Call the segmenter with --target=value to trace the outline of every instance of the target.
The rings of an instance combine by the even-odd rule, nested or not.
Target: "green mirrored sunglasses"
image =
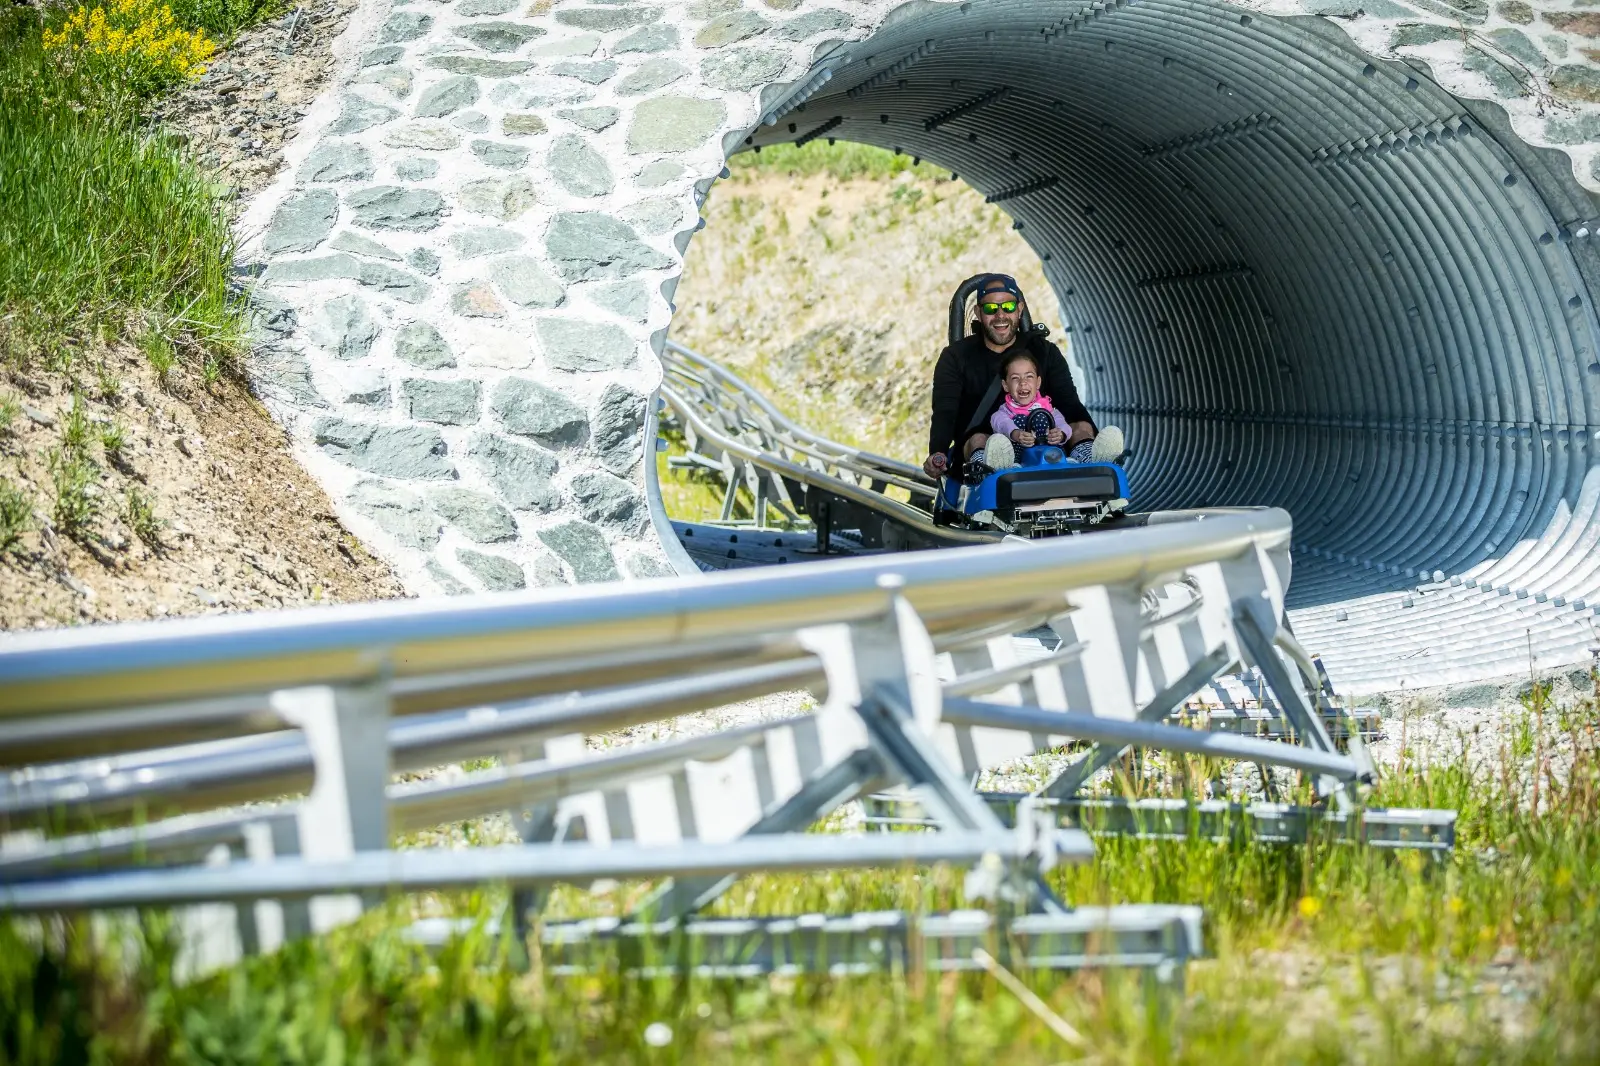
[[[1008,314],[1015,312],[1019,306],[1017,301],[1008,300],[1003,302],[984,302],[979,305],[980,311],[986,315],[992,315],[1002,311]]]

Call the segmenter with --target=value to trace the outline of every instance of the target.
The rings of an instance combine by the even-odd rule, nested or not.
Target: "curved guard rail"
[[[136,751],[230,727],[233,738],[85,764],[25,766],[0,789],[0,826],[46,829],[145,811],[149,824],[0,843],[0,912],[207,904],[186,914],[213,964],[345,921],[360,911],[362,889],[412,890],[503,879],[516,886],[509,918],[520,924],[541,906],[544,885],[614,876],[669,876],[627,925],[635,939],[695,915],[743,872],[950,860],[969,867],[968,897],[1020,900],[1019,930],[1105,948],[1070,952],[1050,965],[1171,965],[1198,950],[1199,914],[1191,908],[1072,911],[1039,876],[1054,863],[1088,860],[1094,847],[1084,830],[1057,822],[1085,775],[1073,770],[1004,811],[969,788],[972,773],[1071,737],[1246,758],[1311,774],[1331,809],[1352,810],[1372,772],[1355,736],[1342,754],[1317,721],[1315,688],[1281,629],[1290,523],[1281,511],[1215,515],[1113,537],[860,560],[608,587],[141,624],[22,636],[0,649],[0,759],[17,766],[26,752]],[[1183,697],[1240,663],[1260,668],[1298,734],[1299,746],[1157,725]],[[601,749],[590,736],[803,683],[826,698],[814,712],[700,735]],[[832,809],[888,787],[902,788],[937,832],[864,840],[805,833]],[[424,849],[385,855],[393,833],[510,811],[524,844],[470,855]],[[392,771],[494,751],[501,765],[431,780],[391,782]],[[1046,622],[1064,645],[1035,663],[1017,663],[1010,634]],[[732,952],[754,930],[690,923],[718,952]],[[307,788],[304,799],[274,801],[284,788]],[[824,965],[829,942],[804,964]],[[871,917],[902,928],[902,915]]]

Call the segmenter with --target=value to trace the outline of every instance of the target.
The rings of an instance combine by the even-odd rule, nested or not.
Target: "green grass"
[[[34,524],[31,501],[27,495],[4,478],[0,478],[0,557],[15,549],[24,533],[32,529]]]
[[[166,0],[176,19],[185,28],[203,30],[219,42],[226,43],[242,29],[278,16],[291,6],[283,0]]]
[[[1100,841],[1095,862],[1049,875],[1073,902],[1191,901],[1205,906],[1210,960],[1190,964],[1182,998],[1154,996],[1135,974],[1023,974],[1028,984],[1089,1042],[1085,1057],[988,976],[906,974],[859,978],[633,979],[609,969],[570,979],[513,966],[513,946],[478,929],[433,955],[402,939],[419,901],[397,898],[351,927],[189,984],[173,979],[175,942],[161,916],[151,915],[119,937],[91,938],[88,923],[0,924],[0,1057],[9,1062],[351,1062],[976,1063],[1337,1063],[1593,1063],[1600,1033],[1600,717],[1592,702],[1558,713],[1536,692],[1487,763],[1402,764],[1372,799],[1389,804],[1454,805],[1461,813],[1457,850],[1441,861],[1321,841],[1300,848],[1249,843]],[[723,915],[877,908],[940,909],[964,905],[959,872],[935,868],[745,878],[714,907]],[[631,883],[598,898],[573,887],[556,892],[551,913],[620,913],[648,889]],[[425,900],[426,908],[489,918],[503,906],[503,893],[488,891]],[[664,1047],[645,1040],[653,1022],[671,1030]]]
[[[779,173],[803,177],[825,174],[838,181],[858,179],[881,180],[909,171],[919,177],[936,180],[949,178],[949,170],[926,163],[914,162],[913,156],[854,142],[839,142],[831,145],[825,140],[816,140],[798,148],[790,144],[773,145],[759,152],[745,151],[733,156],[727,164],[732,172]]]
[[[239,334],[238,310],[227,288],[234,244],[224,208],[214,184],[176,149],[139,128],[139,102],[105,94],[99,87],[62,71],[40,46],[40,21],[31,8],[15,8],[0,16],[0,338],[14,360],[46,355],[57,368],[67,368],[85,339],[117,335],[146,323],[167,336],[189,338],[211,348],[228,348]]]

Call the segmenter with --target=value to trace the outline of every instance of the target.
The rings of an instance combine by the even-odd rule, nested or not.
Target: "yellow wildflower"
[[[1301,897],[1298,903],[1298,911],[1301,917],[1308,920],[1316,917],[1322,909],[1322,903],[1317,897],[1311,896]]]
[[[108,79],[140,95],[147,95],[201,75],[216,46],[201,32],[182,29],[169,7],[160,0],[110,0],[109,4],[76,8],[57,30],[46,30],[42,39],[47,50],[62,53],[69,62],[95,77]]]

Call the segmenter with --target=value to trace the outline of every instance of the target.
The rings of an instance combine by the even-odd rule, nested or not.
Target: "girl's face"
[[[1008,395],[1015,404],[1022,405],[1030,403],[1038,396],[1039,378],[1035,367],[1028,361],[1018,360],[1006,368],[1004,386]]]

